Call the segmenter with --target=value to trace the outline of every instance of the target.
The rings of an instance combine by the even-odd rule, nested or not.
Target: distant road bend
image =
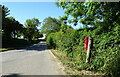
[[[14,74],[21,75],[65,75],[65,73],[64,73],[62,65],[60,63],[55,57],[48,49],[47,51],[46,42],[41,42],[37,44],[35,44],[33,45],[28,47],[16,50],[12,50],[5,52],[1,52],[0,54],[2,54],[2,60],[0,61],[2,64],[2,75],[10,75]]]

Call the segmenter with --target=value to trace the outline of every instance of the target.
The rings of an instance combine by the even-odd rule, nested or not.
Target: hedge
[[[66,30],[64,33],[60,31],[58,32],[49,34],[47,38],[47,43],[50,47],[67,53],[67,57],[71,57],[74,64],[70,65],[72,67],[76,68],[78,70],[88,70],[97,72],[101,72],[105,74],[110,75],[114,77],[118,77],[120,74],[120,46],[119,48],[120,41],[120,37],[119,31],[120,33],[120,28],[119,26],[115,26],[111,31],[106,33],[101,33],[103,32],[98,30],[100,29],[93,29],[95,30],[88,29],[84,29],[79,31],[75,30]],[[92,50],[92,54],[90,64],[86,64],[85,60],[86,58],[86,52],[83,47],[84,47],[84,37],[89,37],[89,36],[93,37],[94,42],[93,46],[95,47]]]

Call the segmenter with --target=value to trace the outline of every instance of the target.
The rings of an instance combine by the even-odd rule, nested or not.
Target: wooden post
[[[88,39],[88,48],[86,56],[86,63],[89,63],[90,61],[91,49],[91,44],[92,38],[90,36]]]

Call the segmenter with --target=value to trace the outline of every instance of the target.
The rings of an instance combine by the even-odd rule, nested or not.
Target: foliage
[[[64,10],[67,17],[67,18],[71,17],[71,20],[68,19],[65,21],[73,23],[75,25],[80,23],[85,24],[83,25],[87,27],[76,32],[78,34],[75,36],[71,37],[71,34],[75,33],[71,31],[71,33],[63,33],[61,36],[60,32],[58,35],[58,32],[54,34],[55,37],[51,38],[55,40],[56,47],[59,47],[56,49],[59,49],[63,51],[69,52],[71,52],[67,54],[72,56],[69,56],[72,58],[72,62],[74,62],[74,64],[71,64],[70,62],[71,67],[76,67],[76,69],[81,70],[89,70],[97,72],[101,72],[103,73],[112,75],[114,77],[119,77],[120,74],[119,69],[120,71],[120,66],[118,62],[120,61],[119,52],[120,54],[120,49],[119,45],[120,41],[120,33],[119,35],[120,29],[120,8],[120,2],[86,2],[88,3],[80,2],[61,2],[61,1],[56,3],[58,7],[62,7]],[[83,50],[83,41],[84,37],[88,37],[91,36],[94,38],[94,47],[92,50],[91,62],[90,64],[86,64],[85,61],[85,57],[86,51]],[[80,60],[78,63],[77,56],[79,56]],[[72,42],[74,37],[74,39],[77,39],[73,42]],[[57,40],[61,41],[60,42],[59,44]],[[65,42],[63,41],[64,39],[65,41]],[[66,32],[66,30],[64,31]],[[75,58],[74,56],[75,54]],[[92,28],[89,28],[90,27]]]
[[[120,7],[119,9],[120,5],[120,2],[86,2],[88,3],[80,2],[65,2],[62,0],[61,2],[61,0],[58,2],[56,2],[56,4],[58,7],[62,7],[64,10],[65,15],[66,13],[67,18],[71,17],[71,16],[74,18],[71,18],[71,22],[75,24],[75,25],[79,23],[81,23],[85,25],[85,26],[89,26],[98,27],[98,26],[103,27],[100,29],[106,31],[106,28],[107,30],[111,30],[111,28],[114,27],[113,23],[115,22],[120,24]],[[104,24],[108,24],[107,26]],[[109,29],[107,29],[108,27]]]
[[[6,20],[4,21],[2,29],[3,29],[3,36],[5,36],[7,38],[14,37],[14,39],[16,34],[17,36],[17,33],[19,30],[20,32],[23,27],[23,25],[21,24],[16,20],[12,17],[8,17],[4,19]],[[13,35],[15,36],[12,36]]]
[[[2,9],[2,17],[3,19],[10,14],[9,12],[11,11],[6,7],[4,5],[0,5],[0,6]]]
[[[32,41],[32,39],[38,39],[40,37],[39,30],[36,28],[38,27],[40,23],[38,19],[34,18],[32,19],[27,19],[25,25],[25,29],[26,27],[24,34],[25,37],[30,41]]]
[[[67,21],[68,17],[66,16],[60,16],[59,19],[59,21],[63,24],[67,25]]]
[[[7,39],[8,38],[15,38],[15,37],[18,33],[19,32],[20,34],[23,27],[22,23],[21,25],[17,20],[14,20],[16,19],[12,17],[8,17],[6,16],[10,14],[10,12],[9,14],[10,10],[8,10],[8,8],[4,6],[2,6],[2,27],[3,33],[2,31],[3,35],[3,38]]]
[[[41,29],[41,32],[44,33],[49,34],[47,33],[56,32],[60,30],[60,28],[61,24],[59,20],[55,18],[49,17],[47,18],[45,18],[43,22],[43,25]]]
[[[56,46],[53,38],[54,37],[54,33],[52,33],[47,36],[47,40],[46,41],[48,46],[52,48],[56,48],[54,47]]]
[[[48,35],[47,40],[47,44],[52,47],[61,51],[67,52],[67,57],[69,57],[71,58],[71,62],[73,62],[73,64],[70,63],[69,66],[77,69],[78,70],[88,70],[97,72],[101,72],[103,73],[112,75],[114,77],[118,77],[120,75],[119,68],[120,66],[118,62],[120,61],[119,53],[120,47],[119,49],[120,38],[120,34],[118,33],[120,30],[119,25],[116,24],[114,28],[110,32],[106,33],[102,33],[98,35],[97,31],[99,30],[97,29],[92,29],[94,30],[88,29],[84,29],[79,31],[75,30],[65,30],[65,33],[59,32],[53,33]],[[91,60],[90,64],[86,64],[85,60],[86,58],[86,52],[83,47],[83,41],[84,37],[90,37],[88,36],[92,36],[94,40],[94,48],[92,49],[92,53]]]
[[[63,24],[62,22],[60,31],[64,33],[66,29],[67,30],[73,30],[73,28],[71,26],[67,25],[64,23]]]
[[[2,47],[11,47],[15,48],[13,47],[18,47],[31,44],[39,41],[40,40],[36,41],[36,39],[43,36],[42,35],[41,33],[40,35],[40,31],[39,33],[37,27],[38,26],[40,22],[39,21],[39,20],[34,18],[31,20],[29,19],[27,20],[25,26],[27,27],[25,27],[14,18],[12,17],[8,17],[9,13],[10,15],[10,10],[6,7],[3,5],[0,6],[0,7],[2,11],[2,29],[0,33],[2,33]],[[31,38],[32,37],[35,41],[31,41],[31,43],[30,43],[26,40],[23,38],[24,39],[19,39],[17,38],[22,36],[25,35],[25,37],[29,37],[29,41]]]

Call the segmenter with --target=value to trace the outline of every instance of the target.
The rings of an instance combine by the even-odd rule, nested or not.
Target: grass
[[[95,73],[91,71],[81,70],[77,69],[78,65],[75,66],[77,67],[75,67],[71,65],[75,64],[73,60],[71,58],[67,57],[65,52],[60,51],[51,49],[51,51],[62,63],[65,69],[66,74],[69,75],[74,75],[72,76],[77,75],[88,75],[87,77],[91,76],[90,75],[102,75],[104,74],[96,73]],[[100,77],[104,77],[102,76],[100,76]],[[99,76],[98,76],[98,77],[99,77]]]
[[[71,69],[65,64],[69,61],[66,59],[66,55],[62,53],[59,51],[51,49],[51,51],[62,63],[65,68],[65,71],[69,76],[70,74],[67,70],[71,71]]]
[[[1,52],[11,50],[15,48],[0,48],[0,51],[3,51]]]
[[[7,48],[0,48],[0,50],[10,50]]]

